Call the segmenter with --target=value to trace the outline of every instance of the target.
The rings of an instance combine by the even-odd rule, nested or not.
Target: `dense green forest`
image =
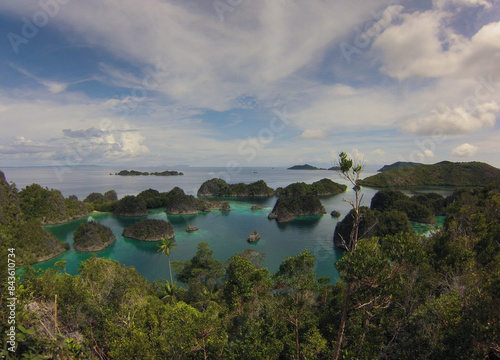
[[[3,337],[2,354],[7,358],[44,359],[333,359],[336,347],[339,327],[346,319],[339,359],[498,359],[500,355],[500,228],[500,189],[496,184],[479,188],[457,189],[446,199],[433,195],[411,197],[388,191],[380,192],[373,198],[370,208],[361,209],[361,220],[370,220],[378,225],[374,233],[361,232],[355,251],[347,251],[335,265],[342,279],[333,285],[328,279],[317,277],[314,271],[315,258],[308,250],[284,260],[276,274],[261,266],[265,254],[249,251],[234,255],[225,264],[213,258],[213,252],[206,243],[200,243],[197,251],[189,261],[175,261],[175,249],[172,245],[170,256],[174,262],[177,283],[172,287],[168,281],[149,283],[134,269],[107,259],[93,257],[80,264],[79,275],[71,276],[65,272],[65,261],[58,262],[55,268],[39,273],[28,266],[16,285],[16,354],[8,352],[7,337]],[[4,181],[0,184],[2,259],[7,259],[8,247],[14,246],[20,257],[23,248],[36,244],[38,232],[42,231],[37,215],[25,216],[17,189]],[[425,215],[445,214],[446,220],[442,229],[427,237],[417,235],[407,228],[409,202],[419,202]],[[0,278],[1,308],[6,309],[8,296],[6,261],[2,261]],[[8,311],[2,311],[0,321],[2,334],[9,332]]]
[[[485,186],[493,182],[499,185],[500,181],[500,169],[494,167],[488,164],[480,162],[463,162],[455,163],[447,161],[443,161],[432,165],[427,164],[409,163],[397,163],[384,167],[380,169],[381,173],[368,177],[360,181],[361,185],[373,187],[397,187],[420,186]]]

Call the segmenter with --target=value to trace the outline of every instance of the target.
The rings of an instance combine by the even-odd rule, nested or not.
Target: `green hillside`
[[[374,187],[397,187],[420,186],[484,186],[491,183],[500,183],[500,170],[488,164],[480,162],[470,162],[456,163],[444,161],[433,165],[421,164],[415,166],[391,169],[367,178],[360,181],[360,185]]]

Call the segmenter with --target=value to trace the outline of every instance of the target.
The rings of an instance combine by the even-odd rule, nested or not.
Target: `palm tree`
[[[161,238],[161,243],[157,246],[159,247],[158,252],[160,252],[167,256],[169,269],[170,276],[170,280],[172,292],[173,294],[173,283],[171,267],[170,260],[170,252],[176,248],[175,239]]]

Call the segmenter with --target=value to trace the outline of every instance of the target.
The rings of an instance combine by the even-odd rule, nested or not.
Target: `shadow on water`
[[[149,216],[133,217],[128,217],[112,215],[112,218],[114,221],[119,226],[123,228],[130,226],[141,220],[147,219],[148,217]],[[110,226],[103,222],[101,222],[105,225]]]
[[[281,231],[285,231],[292,228],[299,229],[306,229],[310,230],[315,228],[319,224],[322,219],[323,215],[316,215],[312,216],[305,216],[297,217],[292,220],[288,222],[281,223],[274,220],[269,221],[276,221],[277,226]]]
[[[159,241],[142,241],[126,237],[122,237],[122,240],[125,245],[126,243],[128,247],[132,248],[136,251],[147,254],[149,254],[158,252],[158,247]]]

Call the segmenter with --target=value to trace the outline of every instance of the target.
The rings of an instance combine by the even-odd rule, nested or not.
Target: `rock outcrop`
[[[143,241],[158,241],[164,238],[172,238],[175,236],[174,229],[171,223],[158,219],[144,219],[130,226],[125,228],[123,232],[123,236]]]
[[[331,211],[330,215],[333,217],[336,217],[337,218],[341,216],[341,213],[339,211],[335,210]]]
[[[146,205],[143,200],[131,195],[128,195],[119,200],[116,204],[114,210],[114,214],[118,216],[130,217],[134,217],[147,216],[148,214]]]
[[[298,195],[296,196],[283,196],[278,199],[272,211],[267,218],[272,219],[276,219],[277,222],[287,222],[296,217],[303,216],[326,214],[326,210],[317,196],[313,195]]]
[[[299,182],[291,184],[284,188],[281,187],[276,189],[276,193],[280,196],[288,196],[307,195],[326,196],[330,196],[339,194],[348,190],[346,185],[336,183],[329,179],[325,178],[311,184],[307,184],[303,182]]]
[[[100,251],[111,245],[116,239],[110,228],[94,221],[89,221],[89,222],[80,224],[74,232],[74,242],[73,246],[77,251],[87,252]]]
[[[199,230],[199,227],[197,226],[192,225],[188,224],[186,227],[185,231],[187,232],[191,232]]]
[[[188,215],[197,214],[200,209],[200,204],[194,196],[190,195],[186,195],[182,189],[177,186],[167,193],[166,198],[166,213],[172,215]]]
[[[213,178],[213,179],[205,181],[200,187],[197,193],[198,196],[221,197],[268,197],[273,196],[274,192],[272,188],[268,187],[266,183],[262,180],[248,184],[241,183],[235,184],[228,184],[225,180],[218,178]]]
[[[256,231],[254,231],[248,236],[247,241],[251,243],[258,241],[261,237],[260,234]]]

